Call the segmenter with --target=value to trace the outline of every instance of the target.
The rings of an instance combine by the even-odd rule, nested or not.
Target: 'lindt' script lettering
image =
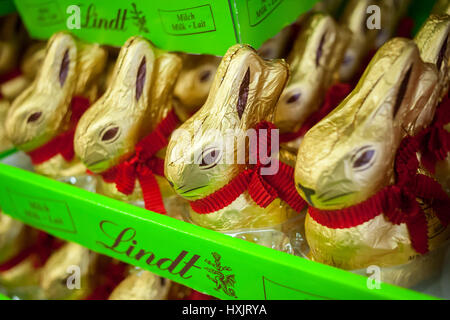
[[[155,252],[148,250],[138,248],[138,242],[136,239],[136,230],[130,227],[124,228],[115,233],[110,230],[112,230],[111,226],[115,227],[119,226],[115,223],[107,220],[102,220],[99,225],[100,229],[108,238],[112,240],[111,243],[106,243],[101,241],[97,241],[97,244],[118,254],[124,255],[137,261],[145,260],[145,263],[150,266],[155,266],[162,270],[166,270],[174,275],[178,275],[184,279],[192,278],[192,275],[187,275],[192,268],[202,269],[195,263],[199,260],[200,256],[195,254],[189,259],[189,252],[185,250],[182,250],[175,259],[167,258],[165,257],[157,259]],[[108,232],[104,229],[108,228]]]

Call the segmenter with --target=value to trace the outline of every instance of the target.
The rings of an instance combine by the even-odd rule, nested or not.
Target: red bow
[[[320,224],[335,229],[355,227],[372,219],[383,212],[393,224],[406,223],[410,235],[412,247],[419,253],[423,254],[428,252],[428,225],[424,211],[415,198],[420,198],[429,203],[440,221],[446,227],[450,221],[450,213],[448,209],[450,205],[450,199],[437,182],[427,176],[416,173],[419,165],[416,155],[419,146],[418,140],[414,137],[407,137],[402,142],[396,156],[395,170],[397,175],[397,184],[386,187],[364,202],[341,210],[320,210],[313,207],[309,207],[309,215]]]
[[[191,208],[196,212],[200,214],[205,214],[217,211],[229,205],[245,191],[247,190],[254,202],[264,209],[275,199],[279,197],[296,211],[299,212],[305,207],[306,203],[299,195],[295,189],[294,180],[294,169],[278,160],[279,169],[275,175],[261,175],[261,169],[265,166],[261,163],[259,148],[267,148],[267,155],[271,154],[272,145],[270,139],[272,130],[276,128],[273,124],[264,121],[258,124],[256,128],[258,143],[256,150],[256,155],[253,154],[257,160],[256,165],[252,168],[247,169],[234,178],[225,186],[212,194],[200,199],[190,202]],[[260,146],[261,140],[259,136],[261,129],[267,129],[267,140]]]
[[[117,190],[124,194],[128,195],[132,193],[135,187],[135,181],[138,180],[141,186],[142,190],[146,209],[156,212],[166,214],[162,196],[155,175],[164,176],[164,160],[156,157],[156,153],[168,144],[168,138],[178,124],[179,120],[173,109],[160,123],[155,129],[138,143],[135,147],[135,154],[128,160],[116,166],[101,174],[105,182],[115,183]]]
[[[75,157],[74,148],[74,138],[76,127],[81,117],[90,105],[89,99],[81,96],[74,96],[71,101],[71,110],[70,129],[60,134],[42,146],[27,153],[31,158],[33,164],[37,165],[47,161],[55,156],[59,153],[68,163]]]
[[[113,261],[106,266],[105,270],[99,274],[100,278],[98,281],[98,284],[92,292],[86,297],[82,300],[107,300],[110,295],[115,288],[126,278],[126,274],[127,266],[125,263],[118,261],[119,262]]]
[[[351,92],[351,88],[350,84],[344,83],[337,83],[328,89],[326,94],[325,99],[320,109],[311,114],[304,123],[297,131],[293,132],[288,132],[280,134],[280,142],[283,143],[292,141],[296,139],[305,135],[307,131],[313,127],[317,123],[321,120],[328,114],[337,106],[341,103],[344,98]]]
[[[434,174],[436,162],[444,160],[450,151],[450,132],[444,129],[444,126],[450,123],[450,100],[447,94],[436,110],[433,124],[421,132],[416,139],[420,142],[421,158],[421,162],[430,173]]]

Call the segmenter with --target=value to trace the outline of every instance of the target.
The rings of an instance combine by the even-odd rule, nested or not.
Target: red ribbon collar
[[[317,123],[321,120],[328,114],[337,106],[341,103],[344,98],[351,92],[351,88],[350,84],[344,83],[337,83],[328,89],[325,98],[324,102],[320,109],[311,114],[304,123],[297,131],[293,132],[288,132],[280,134],[280,142],[283,143],[289,142],[294,140],[305,135],[307,131],[313,127]]]
[[[128,195],[132,193],[135,187],[135,181],[139,180],[142,190],[146,209],[156,212],[166,214],[162,196],[155,175],[164,176],[164,160],[155,156],[157,152],[167,146],[169,136],[176,128],[179,123],[179,120],[173,108],[153,131],[141,140],[135,147],[135,153],[131,158],[112,168],[101,174],[105,182],[115,183],[117,190],[124,194]]]
[[[28,153],[33,164],[37,165],[45,162],[59,154],[69,163],[75,156],[74,149],[74,136],[76,127],[81,117],[90,105],[89,99],[79,96],[74,96],[71,101],[71,128],[57,136],[42,146],[29,152]]]
[[[318,223],[329,228],[337,229],[354,227],[366,222],[383,213],[394,224],[406,223],[410,236],[413,248],[419,253],[423,254],[428,252],[428,227],[425,213],[415,198],[420,198],[430,203],[437,216],[443,225],[447,226],[450,221],[450,214],[448,210],[450,206],[450,199],[437,182],[427,176],[416,173],[419,165],[416,155],[421,142],[419,137],[407,137],[402,142],[397,153],[395,167],[397,181],[395,185],[385,187],[369,199],[359,204],[340,210],[321,210],[313,207],[309,207],[309,215]]]
[[[255,129],[257,133],[258,143],[256,150],[252,150],[256,153],[257,164],[250,168],[242,172],[233,179],[225,186],[212,194],[200,199],[190,202],[191,208],[196,212],[200,214],[205,214],[217,211],[229,205],[240,196],[243,192],[247,190],[252,199],[261,207],[265,208],[275,199],[279,197],[296,211],[299,212],[305,207],[306,203],[299,195],[295,189],[294,180],[294,169],[286,164],[279,162],[279,169],[277,173],[273,175],[261,175],[261,169],[263,166],[259,158],[259,148],[268,148],[267,154],[271,154],[271,143],[270,139],[271,135],[270,131],[276,127],[271,123],[265,121],[258,124]],[[260,141],[259,135],[260,129],[264,129],[268,130],[267,137],[267,143],[264,145],[259,145]]]
[[[435,173],[435,168],[436,162],[444,160],[450,151],[450,133],[444,129],[444,126],[450,123],[450,99],[447,94],[442,101],[436,110],[434,120],[431,126],[423,130],[419,134],[417,139],[420,141],[421,162],[428,171],[433,174]]]

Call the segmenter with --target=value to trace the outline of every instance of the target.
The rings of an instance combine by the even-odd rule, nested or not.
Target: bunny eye
[[[369,147],[364,147],[360,149],[359,149],[352,158],[352,165],[354,169],[359,170],[365,170],[369,168],[373,165],[375,157],[374,157],[376,153],[375,150]]]
[[[42,114],[42,112],[38,111],[40,112],[35,112],[30,115],[27,120],[27,123],[30,123],[35,122],[39,120]]]
[[[166,284],[166,279],[162,277],[160,277],[160,285],[163,286]]]
[[[115,126],[115,127],[110,128],[105,131],[104,132],[101,136],[101,140],[105,142],[110,143],[116,140],[119,135],[118,136],[119,131],[119,127]]]
[[[200,82],[206,82],[210,79],[212,72],[210,70],[206,70],[202,72],[199,77]]]
[[[202,169],[210,169],[216,166],[219,161],[221,158],[221,153],[219,149],[214,148],[211,148],[204,150],[201,156],[199,167]]]
[[[301,93],[297,93],[292,95],[288,98],[287,102],[288,104],[293,103],[298,101],[301,96]]]

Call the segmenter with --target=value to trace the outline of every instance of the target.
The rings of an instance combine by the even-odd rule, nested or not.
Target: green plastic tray
[[[0,163],[0,206],[4,212],[28,224],[61,238],[79,243],[95,251],[143,268],[162,276],[208,294],[223,299],[433,299],[433,297],[405,289],[382,283],[380,289],[368,289],[367,278],[228,236],[193,225],[43,177],[33,173]],[[122,232],[122,243],[114,244]]]

